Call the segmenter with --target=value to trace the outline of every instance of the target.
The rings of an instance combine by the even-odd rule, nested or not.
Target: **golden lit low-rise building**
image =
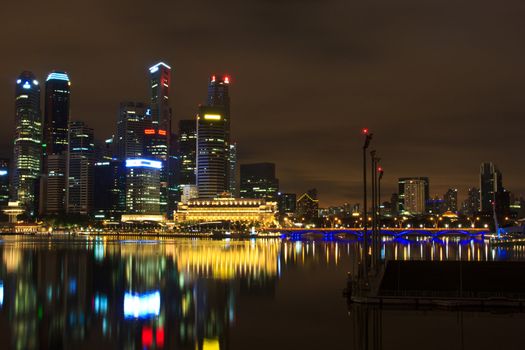
[[[178,208],[174,213],[174,220],[179,223],[188,222],[219,222],[223,221],[238,222],[247,222],[260,224],[264,226],[269,226],[275,223],[275,215],[277,211],[277,202],[267,202],[262,199],[247,199],[225,198],[215,198],[213,199],[194,199],[190,200],[186,203],[179,203]]]

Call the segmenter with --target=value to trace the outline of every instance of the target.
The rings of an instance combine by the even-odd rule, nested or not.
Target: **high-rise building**
[[[192,185],[196,184],[196,141],[197,135],[196,122],[195,118],[190,120],[179,120],[179,145],[180,173],[178,181],[180,185]]]
[[[232,194],[233,198],[238,196],[237,181],[237,143],[233,142],[229,144],[228,158],[227,160],[228,168],[228,191]]]
[[[495,203],[496,197],[496,193],[504,191],[502,183],[502,177],[501,172],[497,168],[492,162],[483,162],[480,167],[480,211],[485,214],[489,214],[493,212],[493,203]]]
[[[300,196],[296,204],[296,217],[301,221],[305,223],[310,223],[314,221],[318,218],[318,214],[319,206],[317,196],[317,189],[311,189]]]
[[[294,215],[296,211],[297,198],[295,193],[279,193],[278,198],[278,210],[281,215],[286,214]]]
[[[94,199],[94,205],[95,217],[101,219],[118,219],[121,214],[124,213],[126,201],[125,185],[126,183],[126,173],[123,161],[117,160],[104,160],[95,163],[94,170]]]
[[[117,158],[124,161],[125,159],[138,157],[142,157],[144,153],[145,143],[145,130],[153,128],[152,123],[151,110],[148,105],[140,102],[122,102],[120,105],[117,123],[117,134],[114,141],[115,145],[115,154]]]
[[[456,212],[458,211],[458,189],[456,188],[451,188],[447,190],[448,191],[444,194],[445,210]]]
[[[399,206],[401,214],[413,214],[417,215],[425,213],[427,209],[426,205],[430,198],[429,193],[429,181],[428,177],[413,177],[411,178],[400,178],[398,182],[399,196]]]
[[[46,82],[45,100],[44,137],[43,151],[44,155],[43,173],[41,185],[40,212],[43,214],[56,214],[64,212],[66,209],[67,166],[68,134],[70,107],[70,81],[68,76],[65,72],[55,71],[48,75]]]
[[[67,213],[83,214],[86,215],[91,213],[93,209],[93,197],[95,150],[94,141],[94,133],[93,129],[88,127],[81,121],[70,122],[69,129],[69,151],[67,154],[67,179],[68,185],[66,189]]]
[[[40,105],[40,86],[32,72],[25,71],[21,73],[16,82],[15,93],[15,128],[13,158],[10,177],[11,179],[10,196],[13,201],[19,201],[22,206],[26,209],[26,213],[30,216],[35,214],[37,207],[37,202],[36,193],[41,170],[42,144],[42,123]]]
[[[227,161],[228,149],[226,139],[226,120],[223,115],[224,109],[220,107],[200,106],[197,118],[197,156],[196,165],[197,169],[196,176],[196,181],[198,188],[200,198],[214,198],[219,194],[227,192]]]
[[[171,80],[171,67],[162,62],[160,62],[149,68],[150,76],[151,100],[152,119],[159,129],[166,130],[168,134],[168,140],[171,135],[171,110],[169,102],[169,92]]]
[[[60,214],[65,212],[66,208],[67,160],[66,154],[48,154],[46,158],[46,163],[47,173],[42,177],[43,181],[42,183],[43,187],[40,199],[40,212],[43,214]]]
[[[231,126],[230,103],[229,88],[231,80],[229,76],[212,75],[208,87],[207,105],[211,107],[222,108],[222,113],[225,123],[225,134],[226,148],[228,151],[226,156],[227,158],[225,166],[227,191],[236,196],[237,189],[236,168],[236,152],[237,154],[236,145],[231,138]]]
[[[467,199],[463,202],[462,209],[463,214],[468,215],[473,215],[480,211],[480,192],[478,188],[474,187],[468,189]]]
[[[157,215],[161,213],[160,208],[160,174],[162,167],[162,162],[156,160],[137,158],[126,159],[126,213],[133,214],[150,214]]]
[[[278,201],[279,183],[275,173],[275,163],[253,163],[251,164],[241,164],[240,169],[240,198],[258,198],[265,199],[268,201]]]
[[[167,213],[168,199],[168,176],[169,169],[167,168],[168,160],[168,151],[167,140],[168,138],[167,131],[159,128],[154,128],[150,129],[145,129],[144,132],[145,136],[144,141],[144,154],[147,159],[154,159],[159,161],[163,164],[160,170],[160,211],[165,214]]]
[[[162,133],[165,138],[158,138],[158,141],[164,142],[163,146],[157,143],[156,147],[163,147],[163,151],[156,154],[154,158],[162,162],[162,167],[160,175],[160,179],[161,183],[160,188],[160,203],[161,211],[164,215],[168,213],[168,200],[170,193],[170,188],[176,186],[170,186],[169,182],[175,180],[175,176],[170,176],[170,172],[174,170],[176,165],[172,163],[177,161],[175,150],[171,148],[172,126],[171,126],[172,112],[169,102],[169,92],[171,81],[171,67],[163,62],[160,62],[149,68],[151,96],[150,97],[152,116],[152,127],[156,130],[158,135]]]
[[[61,154],[67,151],[69,117],[70,113],[70,81],[68,75],[64,72],[54,71],[48,75],[45,86],[45,108],[44,131],[44,137],[45,145],[44,150],[45,154]]]
[[[0,161],[0,209],[3,207],[8,205],[10,192],[9,183],[10,185],[9,178],[10,169],[9,163],[9,159],[1,158]]]

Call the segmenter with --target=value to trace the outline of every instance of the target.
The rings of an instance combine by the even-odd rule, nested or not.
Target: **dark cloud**
[[[73,80],[72,118],[85,120],[95,128],[99,139],[109,136],[114,128],[118,103],[122,100],[146,100],[148,95],[146,67],[161,58],[174,67],[172,102],[176,121],[193,116],[197,104],[205,100],[207,77],[213,72],[227,72],[233,75],[232,96],[233,135],[239,144],[240,162],[276,161],[283,191],[300,191],[317,186],[324,205],[360,200],[361,158],[359,128],[369,126],[375,133],[373,145],[381,155],[386,171],[384,182],[384,193],[395,191],[397,176],[431,176],[431,193],[441,194],[451,185],[464,192],[468,186],[476,185],[480,161],[492,160],[502,169],[506,186],[517,193],[525,192],[522,131],[524,127],[525,62],[525,3],[517,0],[492,1],[414,0],[364,2],[343,0],[234,0],[76,1],[52,0],[46,1],[5,2],[0,13],[0,45],[3,56],[0,71],[0,114],[4,120],[1,136],[2,153],[9,154],[13,124],[13,83],[20,71],[27,69],[34,71],[42,81],[50,69],[65,69]]]

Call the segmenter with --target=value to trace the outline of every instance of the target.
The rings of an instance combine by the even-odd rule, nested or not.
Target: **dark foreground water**
[[[52,239],[20,237],[3,237],[0,247],[0,348],[27,349],[206,349],[477,349],[525,349],[525,314],[508,312],[421,310],[387,310],[348,304],[342,296],[347,272],[355,269],[360,252],[357,242],[283,241],[279,239],[233,240],[173,239],[156,241],[131,239],[98,238]],[[385,243],[382,255],[389,259],[480,260],[520,260],[525,258],[524,248],[495,249],[482,241],[402,241]]]

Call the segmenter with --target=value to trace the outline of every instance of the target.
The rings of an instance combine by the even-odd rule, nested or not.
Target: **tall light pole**
[[[363,265],[363,277],[367,277],[368,271],[367,265],[368,263],[368,245],[367,236],[368,238],[367,229],[367,187],[366,156],[366,152],[370,144],[373,134],[369,132],[369,128],[365,128],[361,130],[365,137],[364,144],[362,149],[363,157],[363,242],[364,240],[363,247],[364,254],[363,255],[364,260]]]
[[[381,205],[381,182],[384,172],[383,168],[381,167],[377,167],[378,174],[377,187],[377,195],[378,211],[377,226],[379,231],[378,232],[376,245],[377,257],[377,263],[381,262],[380,261],[381,238],[380,231],[381,233],[381,211],[380,213]]]

